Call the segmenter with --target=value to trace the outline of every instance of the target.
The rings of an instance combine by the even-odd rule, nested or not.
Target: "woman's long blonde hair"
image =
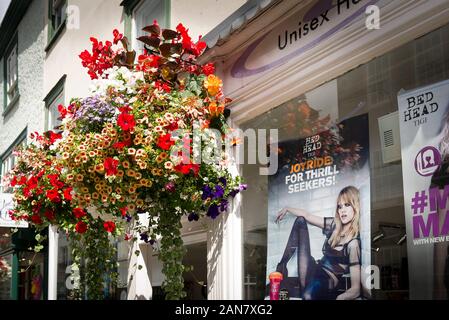
[[[345,202],[349,203],[352,207],[354,211],[354,216],[350,224],[349,232],[347,236],[349,235],[350,239],[355,238],[359,233],[360,209],[359,190],[352,186],[347,186],[341,190],[338,196],[334,222],[335,222],[335,229],[331,236],[329,241],[333,249],[339,243],[340,239],[340,235],[342,231],[342,223],[340,217],[338,213],[338,204],[341,202]]]

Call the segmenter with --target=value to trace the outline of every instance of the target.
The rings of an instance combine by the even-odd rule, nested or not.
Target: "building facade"
[[[243,162],[232,165],[249,186],[248,190],[236,197],[227,213],[210,222],[183,222],[183,239],[187,249],[185,263],[195,267],[184,277],[189,299],[268,299],[269,273],[282,270],[285,279],[298,282],[301,270],[298,252],[286,255],[293,216],[286,215],[283,223],[275,224],[275,219],[282,208],[296,206],[323,217],[335,216],[335,200],[342,185],[354,185],[360,192],[360,245],[358,255],[362,286],[356,299],[447,299],[446,275],[447,241],[420,246],[415,240],[437,241],[436,222],[414,224],[408,196],[413,187],[435,183],[435,174],[442,165],[429,165],[435,153],[427,159],[429,167],[435,169],[430,175],[415,167],[425,181],[406,183],[415,173],[408,162],[418,159],[424,139],[406,143],[407,110],[403,111],[406,101],[411,108],[429,98],[426,118],[415,124],[419,133],[409,135],[430,137],[429,129],[420,126],[428,121],[434,129],[442,125],[429,115],[429,110],[436,110],[430,97],[444,101],[445,82],[449,77],[449,0],[412,1],[373,0],[297,1],[289,0],[257,1],[155,1],[151,0],[37,1],[13,1],[0,29],[10,28],[0,40],[3,78],[2,92],[4,100],[0,125],[0,149],[3,175],[12,167],[11,150],[31,132],[50,129],[57,124],[57,105],[88,94],[88,76],[81,66],[77,54],[90,46],[89,36],[108,40],[114,27],[126,35],[137,52],[142,49],[136,41],[142,27],[156,20],[164,27],[174,28],[180,22],[189,27],[194,39],[203,34],[208,46],[202,61],[213,61],[223,81],[225,94],[232,98],[230,123],[236,130],[262,132],[266,139],[258,148],[276,146],[280,156],[275,173],[261,174],[260,168],[275,165],[259,157],[256,163]],[[162,267],[151,247],[143,242],[130,249],[126,242],[118,242],[119,285],[106,294],[109,299],[161,299]],[[44,253],[41,260],[43,284],[42,298],[71,300],[70,265],[70,249],[64,235],[49,230],[48,258]],[[301,172],[301,159],[305,159],[305,151],[299,156],[290,152],[299,146],[304,150],[324,150],[324,155],[335,161],[355,150],[351,157],[345,156],[342,167],[323,168],[320,174],[332,182],[328,185],[313,170]],[[310,257],[323,262],[322,242],[325,237],[318,228],[310,227]],[[14,274],[18,275],[20,255],[3,236],[0,256],[8,257]],[[346,269],[337,287],[342,298],[352,285],[351,275]],[[326,140],[331,124],[339,126],[338,140]],[[20,295],[16,285],[8,287],[12,298],[29,299],[29,295]],[[299,286],[284,281],[283,285],[294,299]],[[446,236],[446,221],[440,214],[441,236]],[[413,99],[410,95],[425,89],[423,98]],[[132,268],[136,258],[143,268],[138,271]],[[138,248],[143,253],[138,257],[128,254]],[[243,143],[245,155],[253,145]],[[271,131],[276,132],[277,141],[270,141]],[[16,276],[15,284],[30,281],[32,275],[20,282]],[[282,180],[288,168],[290,180]],[[438,200],[440,205],[445,202],[444,193]],[[293,176],[305,183],[292,183]],[[256,154],[264,154],[266,150],[255,149]],[[354,163],[349,169],[344,166],[345,162]],[[427,235],[414,238],[417,231]],[[441,128],[434,136],[445,135]],[[427,239],[431,231],[435,238]]]

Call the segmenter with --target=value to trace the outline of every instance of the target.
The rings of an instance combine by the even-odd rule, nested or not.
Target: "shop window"
[[[12,190],[4,185],[4,179],[13,168],[16,162],[16,157],[14,153],[14,149],[18,146],[26,144],[26,134],[27,130],[25,129],[22,133],[16,140],[0,158],[1,162],[0,181],[0,193],[2,192],[6,193],[10,193]]]
[[[18,49],[17,34],[13,39],[4,57],[4,77],[5,81],[4,90],[5,90],[3,115],[5,115],[13,106],[17,101],[19,97],[18,78]]]
[[[449,24],[404,45],[348,72],[341,76],[313,90],[286,102],[259,116],[244,123],[240,129],[264,129],[277,128],[279,132],[279,142],[305,138],[308,134],[303,130],[306,119],[315,117],[319,119],[328,115],[337,122],[346,119],[368,114],[370,182],[371,195],[368,228],[372,237],[365,242],[369,249],[370,263],[379,267],[381,288],[371,290],[371,294],[366,298],[383,299],[409,299],[408,258],[405,237],[405,217],[403,193],[402,160],[383,162],[378,119],[398,110],[397,97],[399,90],[409,90],[439,81],[449,79]],[[249,188],[243,193],[242,212],[244,235],[244,299],[267,299],[267,261],[270,246],[278,246],[267,235],[267,230],[270,222],[267,218],[270,207],[270,177],[259,175],[259,165],[242,164],[241,170],[243,177]],[[288,274],[298,274],[296,262],[293,258],[282,269],[288,269]],[[311,245],[311,251],[320,252],[321,246]],[[321,189],[316,192],[325,194],[327,190]],[[327,202],[321,202],[320,207],[327,206]]]
[[[0,300],[9,300],[10,298],[11,293],[12,271],[12,261],[13,255],[11,254],[6,254],[2,256],[0,256]],[[0,238],[4,236],[0,234]]]

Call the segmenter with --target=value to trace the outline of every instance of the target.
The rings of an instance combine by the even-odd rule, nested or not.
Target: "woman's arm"
[[[361,268],[359,264],[351,266],[350,267],[350,271],[351,285],[350,289],[349,289],[335,298],[338,300],[351,300],[355,299],[360,296],[361,284]]]
[[[281,221],[285,216],[288,212],[298,217],[304,217],[305,220],[309,223],[318,227],[323,228],[324,228],[324,218],[319,216],[313,215],[308,212],[305,210],[296,208],[286,207],[282,209],[279,212],[275,221],[277,223]]]

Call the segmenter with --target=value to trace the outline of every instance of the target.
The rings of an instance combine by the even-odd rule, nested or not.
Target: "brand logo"
[[[431,146],[426,146],[418,152],[415,158],[415,171],[422,176],[430,176],[436,171],[438,167],[441,163],[441,156],[438,150]]]

